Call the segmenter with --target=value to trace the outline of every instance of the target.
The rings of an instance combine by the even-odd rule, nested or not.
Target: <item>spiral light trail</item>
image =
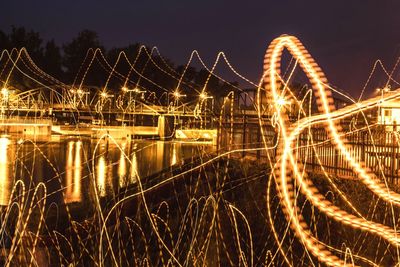
[[[351,149],[346,144],[345,138],[340,135],[341,127],[335,117],[350,116],[363,109],[371,108],[379,102],[377,98],[359,103],[350,108],[336,112],[331,92],[327,84],[327,79],[322,71],[304,47],[296,37],[284,35],[274,40],[269,46],[265,56],[264,67],[265,75],[264,82],[266,91],[272,98],[279,126],[280,136],[279,146],[277,150],[275,174],[276,174],[279,194],[286,217],[295,233],[308,250],[321,261],[330,266],[346,266],[345,262],[332,253],[315,239],[307,228],[308,227],[295,203],[295,192],[293,188],[293,178],[296,180],[296,184],[311,203],[328,216],[342,223],[380,236],[396,247],[400,244],[400,240],[395,230],[387,226],[354,216],[335,206],[324,197],[307,177],[301,162],[297,162],[297,158],[294,153],[296,139],[303,129],[309,126],[313,118],[307,118],[301,122],[290,123],[283,104],[284,94],[281,90],[281,82],[279,78],[281,54],[286,47],[297,61],[311,82],[316,98],[318,110],[322,115],[315,116],[314,120],[324,124],[329,138],[339,151],[349,163],[358,177],[371,191],[390,204],[399,205],[400,195],[386,188],[370,170],[356,157],[351,153]]]

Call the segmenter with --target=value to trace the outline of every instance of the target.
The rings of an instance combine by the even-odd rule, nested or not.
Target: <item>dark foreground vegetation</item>
[[[92,200],[83,207],[76,202],[64,207],[46,207],[42,213],[35,209],[27,227],[32,236],[42,221],[38,241],[34,244],[30,238],[23,239],[11,263],[22,266],[29,265],[33,255],[36,262],[49,266],[58,266],[71,264],[75,266],[97,266],[101,263],[106,266],[175,266],[179,263],[188,266],[242,266],[246,265],[261,266],[265,265],[278,266],[286,265],[285,260],[279,250],[279,243],[289,262],[296,266],[310,266],[316,260],[305,251],[303,246],[292,233],[282,212],[275,187],[274,180],[270,180],[270,172],[266,164],[251,161],[228,158],[217,159],[205,165],[201,165],[206,159],[189,159],[180,167],[166,170],[161,173],[142,179],[140,183],[121,189],[106,197],[98,198],[89,179],[87,183]],[[395,261],[395,251],[379,238],[350,228],[331,220],[310,205],[300,194],[297,199],[300,209],[314,236],[324,243],[343,250],[348,249],[348,260],[354,254],[358,254],[386,266],[392,265]],[[381,221],[388,225],[392,225],[391,217],[387,216],[389,207],[377,199],[355,180],[336,180],[335,182],[350,202],[363,214],[367,214],[370,220]],[[316,176],[312,180],[323,194],[336,205],[350,212],[348,205],[324,177]],[[351,259],[357,264],[364,264],[355,257]],[[339,254],[341,258],[347,257]]]

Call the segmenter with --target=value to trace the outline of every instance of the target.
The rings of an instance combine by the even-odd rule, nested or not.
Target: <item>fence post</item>
[[[311,147],[312,158],[311,160],[312,170],[314,173],[315,165],[315,154],[314,147]],[[311,134],[312,140],[311,140],[313,144],[315,141],[315,133],[314,129],[311,129]]]
[[[361,134],[362,138],[361,146],[359,143],[359,150],[361,147],[361,158],[362,162],[364,162],[366,166],[365,157],[366,142],[365,138],[366,140],[365,136],[366,138],[366,134]]]
[[[258,147],[260,147],[261,139],[261,131],[260,127],[262,127],[262,126],[261,124],[258,128],[257,126],[257,141]],[[259,150],[257,150],[257,159],[260,160],[261,156],[261,151]]]
[[[335,168],[334,172],[336,177],[338,177],[338,171],[339,165],[338,167],[339,163],[338,161],[339,155],[338,150],[334,148],[335,154],[335,162],[334,164]]]
[[[392,133],[392,146],[391,144],[392,155],[390,163],[391,165],[391,178],[392,182],[394,182],[395,172],[395,163],[394,165],[396,156],[395,153],[395,144],[397,144],[396,140],[395,139],[395,135],[393,131]]]
[[[242,157],[245,157],[246,140],[246,115],[243,115],[243,124],[242,141]]]

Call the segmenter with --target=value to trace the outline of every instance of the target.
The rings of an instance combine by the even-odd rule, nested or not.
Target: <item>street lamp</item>
[[[183,97],[187,97],[186,96],[185,94],[181,94],[178,90],[175,90],[173,94],[176,100],[179,100],[179,98]]]
[[[136,94],[140,94],[141,92],[142,96],[142,100],[144,98],[143,95],[146,91],[145,90],[141,90],[137,87],[136,87],[133,89],[129,89],[128,87],[124,86],[120,89],[125,93],[129,92],[129,101],[128,106],[130,105],[131,101],[131,94],[132,92]],[[136,101],[136,96],[135,94],[134,103],[134,109],[135,111]]]
[[[206,101],[205,103],[204,112],[204,117],[205,125],[206,127],[207,119],[207,101],[205,100],[210,99],[212,99],[212,111],[213,113],[214,105],[214,100],[213,96],[208,96],[206,92],[205,93],[204,91],[200,93],[199,97],[201,101],[201,102]],[[201,110],[201,103],[200,105],[200,112]]]
[[[199,98],[203,100],[207,99],[211,99],[214,97],[212,96],[208,96],[207,93],[201,92],[203,93],[200,93],[199,97],[201,97]]]
[[[106,92],[107,91],[103,91],[100,93],[101,99],[101,113],[102,119],[103,121],[104,117],[102,113],[103,107],[107,101],[108,98],[113,98],[114,96],[115,95],[111,95]],[[111,102],[110,100],[109,107],[109,123],[111,123]]]
[[[214,99],[214,97],[212,96],[207,95],[206,93],[202,92],[199,96],[202,101],[209,99]]]
[[[107,98],[108,96],[109,95],[105,92],[102,92],[101,95],[102,98]]]
[[[177,106],[178,106],[179,99],[183,97],[186,97],[186,94],[181,94],[177,88],[173,93],[174,99],[175,97],[175,101],[174,105]]]

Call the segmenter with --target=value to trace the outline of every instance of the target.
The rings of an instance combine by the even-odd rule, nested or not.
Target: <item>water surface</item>
[[[97,194],[101,197],[111,196],[120,189],[136,183],[139,178],[144,178],[161,171],[171,166],[178,166],[186,159],[207,154],[213,150],[214,146],[201,143],[168,142],[155,140],[148,141],[144,140],[122,140],[118,141],[71,137],[53,137],[46,140],[34,141],[27,139],[26,140],[10,137],[0,137],[0,205],[5,206],[9,204],[13,188],[17,180],[23,181],[27,190],[33,191],[38,184],[42,183],[46,186],[47,194],[47,205],[56,204],[84,203],[92,200],[93,194]]]

